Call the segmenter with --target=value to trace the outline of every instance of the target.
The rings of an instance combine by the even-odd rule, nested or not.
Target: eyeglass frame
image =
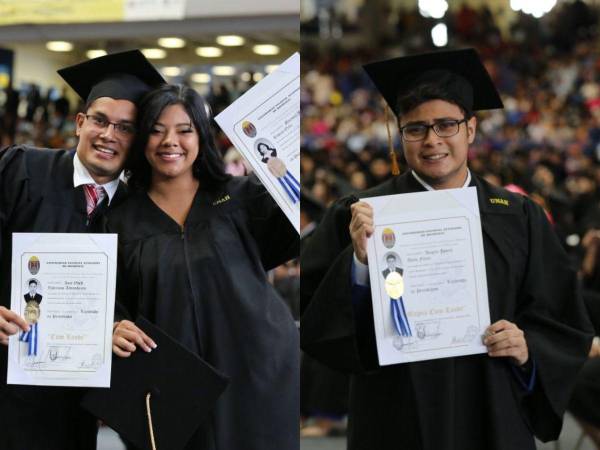
[[[439,137],[446,138],[454,136],[458,134],[460,130],[460,123],[467,123],[469,119],[465,117],[462,119],[444,119],[440,121],[434,123],[430,125],[424,124],[408,124],[403,127],[399,128],[402,139],[407,142],[418,142],[426,139],[430,129]],[[424,128],[425,132],[422,138],[416,139],[407,139],[404,134],[404,130],[409,127],[420,127]],[[447,135],[440,135],[436,129],[440,124],[448,123],[451,122],[455,124],[457,128],[455,133]]]
[[[111,122],[105,117],[101,115],[95,114],[84,114],[86,120],[93,119],[105,123],[104,126],[92,122],[93,126],[101,129],[106,130],[112,125],[116,133],[122,136],[127,137],[133,136],[137,131],[135,126],[130,122]],[[130,127],[130,130],[123,129],[123,126]]]

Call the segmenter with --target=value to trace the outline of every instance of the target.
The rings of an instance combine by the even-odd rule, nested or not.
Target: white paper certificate
[[[7,383],[32,385],[110,387],[111,355],[116,280],[117,234],[107,234],[13,233],[11,309],[31,322],[29,334],[21,332],[10,337]]]
[[[484,254],[476,187],[385,196],[363,199],[374,208],[374,233],[368,241],[368,259],[377,347],[380,365],[385,365],[481,353],[486,353],[486,348],[482,342],[482,334],[490,322]]]
[[[300,195],[300,55],[295,53],[270,74],[214,118],[234,145],[249,163],[263,184],[299,233]]]

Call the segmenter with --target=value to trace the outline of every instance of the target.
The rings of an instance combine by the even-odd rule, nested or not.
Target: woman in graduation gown
[[[127,311],[117,311],[117,319],[145,316],[190,350],[230,378],[229,385],[217,402],[211,418],[202,424],[186,448],[206,450],[285,450],[298,448],[299,380],[299,351],[298,334],[290,313],[267,280],[266,271],[296,256],[299,249],[299,236],[262,185],[254,177],[231,177],[225,174],[220,156],[214,145],[205,103],[194,90],[184,86],[164,86],[148,95],[140,106],[138,140],[132,151],[130,186],[138,192],[108,217],[108,230],[119,234],[119,259],[118,298]],[[113,340],[115,353],[125,357],[132,349],[130,339],[131,322],[121,321],[116,325]]]

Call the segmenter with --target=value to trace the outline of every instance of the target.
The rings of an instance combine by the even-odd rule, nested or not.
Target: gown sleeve
[[[13,146],[0,149],[0,253],[1,256],[5,250],[2,246],[8,243],[4,240],[4,236],[9,225],[9,221],[18,205],[27,200],[28,196],[27,181],[28,177],[24,150],[20,147]]]
[[[377,367],[374,332],[371,308],[370,293],[355,292],[356,287],[351,284],[351,272],[353,253],[348,227],[351,218],[350,207],[357,199],[353,197],[347,197],[334,204],[328,211],[317,229],[304,245],[301,257],[301,305],[303,313],[301,320],[301,346],[305,352],[326,365],[339,371],[359,373]],[[353,297],[364,297],[354,305],[352,301]]]
[[[523,406],[529,422],[538,438],[544,441],[556,439],[560,433],[563,416],[570,398],[577,374],[585,361],[593,338],[593,331],[581,297],[580,287],[575,270],[571,269],[567,254],[561,246],[543,211],[539,206],[528,200],[525,205],[529,230],[529,256],[524,279],[517,304],[522,306],[517,310],[516,324],[524,330],[530,356],[534,358],[536,366],[536,379],[532,394],[523,398]]]
[[[299,235],[286,216],[260,182],[255,176],[249,176],[247,182],[246,201],[249,220],[249,228],[259,248],[262,263],[265,270],[269,270],[298,256],[300,245]]]

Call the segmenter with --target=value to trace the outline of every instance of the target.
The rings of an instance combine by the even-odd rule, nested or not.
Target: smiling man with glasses
[[[400,120],[404,153],[408,164],[414,172],[435,189],[456,188],[463,186],[468,177],[467,160],[468,148],[475,138],[476,117],[472,116],[468,119],[464,117],[465,113],[460,106],[440,99],[426,101],[403,115]]]
[[[165,82],[161,76],[138,50],[99,57],[61,70],[58,72],[86,103],[83,111],[76,115],[76,133],[79,139],[76,149],[53,150],[17,145],[0,150],[0,345],[0,431],[1,448],[8,450],[91,450],[96,448],[97,420],[79,407],[82,390],[75,388],[43,387],[6,385],[7,344],[9,336],[21,330],[26,331],[28,326],[25,320],[10,310],[11,276],[11,237],[14,232],[80,233],[100,231],[102,214],[125,198],[125,186],[118,179],[135,136],[136,104],[145,93]]]
[[[386,366],[378,365],[368,273],[367,241],[374,232],[372,208],[352,195],[334,204],[303,248],[301,285],[303,313],[301,324],[302,347],[307,353],[331,367],[353,373],[351,384],[348,450],[535,450],[534,435],[544,441],[556,439],[561,431],[562,419],[577,373],[587,356],[593,334],[577,286],[577,275],[541,208],[529,199],[492,185],[468,170],[468,148],[475,141],[477,120],[474,111],[502,108],[500,97],[475,50],[467,49],[411,56],[370,64],[364,67],[398,118],[404,155],[410,170],[358,195],[367,197],[476,186],[482,229],[491,324],[482,337],[489,353]]]

